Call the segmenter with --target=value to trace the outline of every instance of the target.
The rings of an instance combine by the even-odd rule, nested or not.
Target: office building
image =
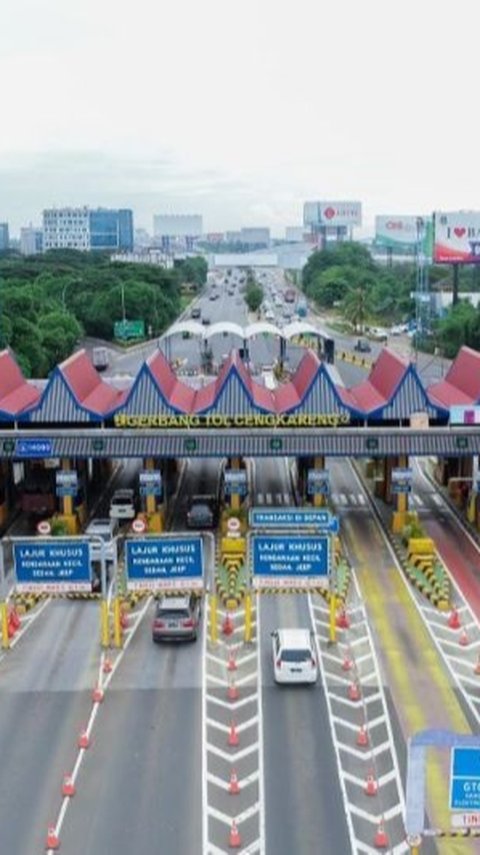
[[[241,235],[240,239],[242,243],[247,244],[251,246],[268,247],[270,243],[270,229],[262,227],[245,227],[241,229]]]
[[[203,219],[201,215],[178,215],[158,214],[153,217],[154,238],[193,238],[200,237],[203,233]]]
[[[2,222],[0,225],[0,251],[4,251],[9,249],[10,244],[9,235],[9,227],[7,222]]]
[[[97,250],[112,251],[133,251],[133,212],[128,209],[110,209],[102,208],[92,209],[85,208],[75,208],[47,209],[43,211],[43,250],[67,248],[83,251]]]
[[[302,226],[293,226],[291,227],[286,227],[285,232],[285,240],[290,243],[300,243],[304,241],[306,229]]]
[[[20,253],[23,255],[35,255],[43,252],[43,233],[42,229],[36,228],[30,225],[30,226],[21,228],[20,233]]]

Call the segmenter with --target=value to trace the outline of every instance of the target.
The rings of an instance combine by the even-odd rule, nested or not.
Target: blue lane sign
[[[201,537],[192,536],[183,538],[163,537],[136,538],[125,542],[125,556],[128,590],[151,589],[195,589],[203,587],[204,566],[203,555],[203,543]]]
[[[251,535],[252,582],[254,587],[295,587],[310,588],[325,584],[328,579],[330,563],[330,538],[326,536],[312,535],[262,535]]]
[[[236,494],[241,495],[246,495],[247,491],[247,474],[245,470],[225,470],[224,485],[226,495]]]
[[[158,470],[145,470],[139,473],[140,495],[143,496],[150,496],[148,495],[158,496],[162,496],[162,473]]]
[[[16,591],[21,592],[36,592],[40,591],[54,593],[59,592],[63,593],[81,591],[91,591],[91,576],[90,545],[88,541],[56,538],[49,541],[27,541],[15,543],[13,547],[16,582]]]
[[[53,451],[53,445],[52,440],[40,438],[34,438],[30,439],[16,439],[14,456],[18,457],[39,458],[43,458],[51,456]]]
[[[392,493],[396,493],[398,494],[411,492],[413,474],[413,470],[410,468],[393,468],[391,475],[391,487]]]
[[[476,747],[469,748],[461,747],[454,747],[451,754],[450,809],[455,810],[480,811],[480,748]]]
[[[303,527],[305,528],[312,527],[338,534],[339,527],[338,518],[331,515],[329,511],[313,508],[284,507],[275,509],[250,508],[249,521],[251,528],[286,529]]]
[[[328,470],[310,469],[307,474],[307,491],[309,495],[318,494],[325,495],[329,495],[330,491],[330,474]]]

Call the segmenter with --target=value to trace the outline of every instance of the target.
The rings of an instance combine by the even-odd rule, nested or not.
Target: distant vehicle
[[[202,324],[205,325],[210,325],[211,321],[209,317],[203,317],[202,320]]]
[[[192,319],[196,319],[201,317],[201,308],[197,306],[192,308],[190,315]]]
[[[273,321],[275,320],[275,316],[273,311],[270,309],[268,309],[265,313],[265,319],[268,321]]]
[[[395,336],[403,334],[408,332],[408,325],[406,324],[398,324],[400,325],[395,325],[390,328],[390,334]]]
[[[200,599],[192,595],[188,596],[164,596],[157,602],[152,628],[152,641],[157,642],[168,639],[175,640],[196,640],[198,632],[200,617]]]
[[[203,495],[195,495],[190,499],[187,511],[186,523],[188,528],[197,529],[210,529],[215,527],[218,515],[218,502],[216,498],[213,494],[207,494]]]
[[[106,347],[97,347],[93,348],[92,355],[92,361],[94,366],[98,371],[102,371],[107,369],[109,365],[109,361],[108,352]]]
[[[354,350],[358,352],[371,352],[371,346],[369,342],[365,339],[358,339],[355,345],[354,346]]]
[[[287,303],[291,303],[295,302],[296,297],[296,293],[294,289],[286,289],[284,293],[284,298]]]
[[[133,489],[119,489],[114,492],[111,501],[109,514],[110,518],[120,520],[130,520],[135,518],[136,510],[135,494]]]
[[[20,506],[23,513],[35,516],[46,516],[51,514],[55,511],[56,505],[56,491],[55,470],[51,469],[47,469],[42,466],[32,466],[28,472],[24,481],[19,487],[20,493]]]
[[[314,639],[312,631],[307,629],[278,629],[272,633],[272,645],[274,677],[276,683],[316,683],[318,676],[318,667],[316,659],[316,652]]]
[[[119,533],[118,520],[114,518],[95,518],[90,521],[85,531],[85,535],[98,538],[90,542],[90,556],[92,561],[101,561],[101,546],[98,540],[99,536],[104,542],[104,552],[106,561],[114,562],[116,558],[116,543],[114,538]]]
[[[307,301],[304,299],[299,299],[297,305],[297,313],[300,318],[305,318],[307,315],[308,306],[307,305]]]
[[[377,341],[384,342],[388,341],[388,334],[385,329],[375,327],[371,327],[369,330],[370,337]]]

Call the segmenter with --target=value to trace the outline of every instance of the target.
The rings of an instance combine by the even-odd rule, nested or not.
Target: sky
[[[404,0],[395,4],[384,0],[242,0],[241,4],[222,0],[0,0],[0,221],[7,220],[14,236],[26,223],[40,224],[43,207],[70,205],[133,207],[136,226],[152,231],[153,213],[202,213],[205,232],[267,225],[280,237],[287,225],[301,225],[304,200],[360,200],[363,206],[363,235],[372,233],[375,214],[427,214],[435,210],[480,209],[478,70],[479,0]]]

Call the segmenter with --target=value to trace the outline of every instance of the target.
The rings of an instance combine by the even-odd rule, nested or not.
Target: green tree
[[[46,358],[50,369],[68,357],[74,350],[83,332],[82,328],[73,316],[67,313],[59,311],[55,311],[44,315],[39,319],[38,326],[42,345],[44,349]]]
[[[259,284],[254,281],[250,281],[247,285],[244,297],[246,304],[251,312],[255,312],[259,310],[263,300],[263,290]]]
[[[354,327],[356,331],[363,331],[367,315],[367,293],[365,288],[356,288],[350,290],[345,297],[343,303],[343,312],[344,316]]]

